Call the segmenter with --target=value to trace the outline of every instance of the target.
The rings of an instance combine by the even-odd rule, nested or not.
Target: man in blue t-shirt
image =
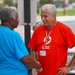
[[[19,33],[13,30],[13,29],[17,27],[19,22],[18,18],[18,14],[17,11],[9,7],[7,8],[3,8],[0,12],[1,25],[0,26],[0,75],[28,75],[28,67],[33,68],[37,68],[35,69],[40,70],[41,68],[41,64],[35,60],[30,56],[24,43]]]

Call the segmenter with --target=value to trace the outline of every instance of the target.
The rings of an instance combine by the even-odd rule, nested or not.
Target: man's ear
[[[55,14],[51,15],[53,16],[53,20],[57,19],[56,18],[56,15]]]
[[[9,23],[12,23],[13,22],[13,18],[12,17],[9,19]]]

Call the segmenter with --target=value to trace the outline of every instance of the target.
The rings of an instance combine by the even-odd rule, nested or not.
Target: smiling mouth
[[[45,22],[47,21],[43,22],[45,24],[48,22]]]

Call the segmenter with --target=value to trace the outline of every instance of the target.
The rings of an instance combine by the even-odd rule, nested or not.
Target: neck
[[[11,29],[12,29],[8,23],[2,23],[1,26],[5,26],[10,28]]]
[[[50,30],[56,25],[57,21],[56,21],[52,23],[48,26],[47,25],[47,29],[51,29]]]

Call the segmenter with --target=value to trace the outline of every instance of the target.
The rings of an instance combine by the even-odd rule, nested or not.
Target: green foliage
[[[4,0],[4,4],[11,6],[13,6],[13,4],[12,0]]]
[[[75,9],[68,9],[70,10],[65,10],[65,12],[64,14],[64,10],[60,11],[57,12],[57,16],[69,15],[75,15]]]
[[[49,4],[53,4],[53,0],[40,0],[40,4],[42,5],[51,3]]]
[[[52,0],[40,0],[40,6],[41,6],[45,4],[53,4],[55,2]]]
[[[64,10],[58,11],[57,12],[57,16],[61,16],[68,15],[72,16],[75,15],[75,8],[73,9],[65,10],[65,14],[64,15]],[[41,13],[37,13],[38,17],[40,14]]]
[[[37,12],[39,13],[41,11],[39,11],[42,5],[43,6],[45,4],[53,4],[55,2],[52,0],[40,0],[40,1],[37,5]]]
[[[2,3],[1,5],[0,3],[0,9],[3,7]]]
[[[13,5],[17,8],[18,7],[18,3],[15,3],[15,5]]]

